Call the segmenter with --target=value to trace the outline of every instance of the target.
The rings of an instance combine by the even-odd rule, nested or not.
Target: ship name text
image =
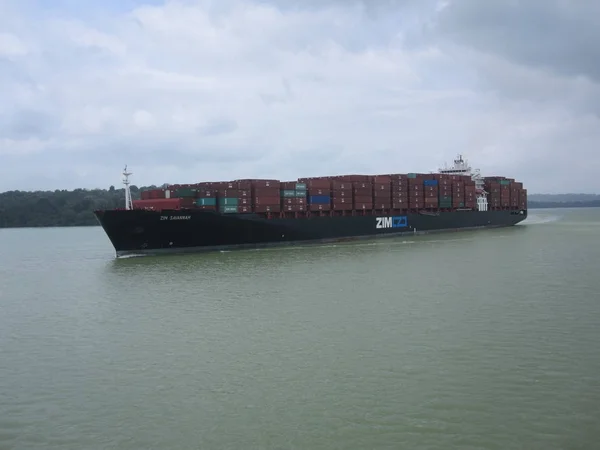
[[[376,217],[376,229],[402,228],[407,227],[408,225],[407,220],[407,216],[395,216],[391,217]]]
[[[178,215],[176,216],[161,216],[160,220],[162,221],[165,220],[190,220],[192,216],[188,215]]]

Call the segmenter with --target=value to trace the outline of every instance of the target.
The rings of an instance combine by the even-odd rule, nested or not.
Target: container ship
[[[515,179],[498,176],[481,177],[479,170],[472,170],[468,162],[459,154],[451,166],[447,165],[434,173],[416,173],[365,175],[345,175],[303,178],[292,181],[264,179],[247,179],[179,185],[166,185],[162,188],[142,191],[140,200],[132,200],[129,177],[132,173],[124,170],[125,204],[123,209],[95,210],[94,214],[114,247],[117,257],[129,255],[208,251],[319,243],[448,231],[512,226],[527,218],[527,190]]]

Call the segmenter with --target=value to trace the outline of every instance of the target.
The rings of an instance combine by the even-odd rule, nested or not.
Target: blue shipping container
[[[322,195],[315,195],[309,197],[309,203],[314,204],[328,204],[332,201],[331,200],[330,196]]]
[[[438,184],[438,180],[424,180],[424,186],[437,186]]]

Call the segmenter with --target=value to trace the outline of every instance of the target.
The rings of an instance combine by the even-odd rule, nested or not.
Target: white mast
[[[132,199],[129,184],[130,186],[129,177],[132,173],[127,171],[127,165],[126,165],[122,174],[124,176],[123,181],[124,186],[125,184],[125,210],[129,210],[133,209],[132,203]]]

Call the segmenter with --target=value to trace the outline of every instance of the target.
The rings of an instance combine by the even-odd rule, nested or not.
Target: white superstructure
[[[126,165],[122,174],[124,178],[123,179],[123,183],[125,186],[125,210],[129,210],[133,209],[132,202],[132,197],[131,197],[129,177],[132,173],[127,171],[127,167]]]
[[[484,181],[478,169],[473,170],[467,161],[463,159],[463,156],[459,154],[453,162],[453,165],[449,167],[446,163],[444,168],[439,168],[437,173],[451,175],[461,175],[470,176],[475,183],[476,188],[477,208],[480,211],[487,211],[488,209],[487,194],[484,188]]]

